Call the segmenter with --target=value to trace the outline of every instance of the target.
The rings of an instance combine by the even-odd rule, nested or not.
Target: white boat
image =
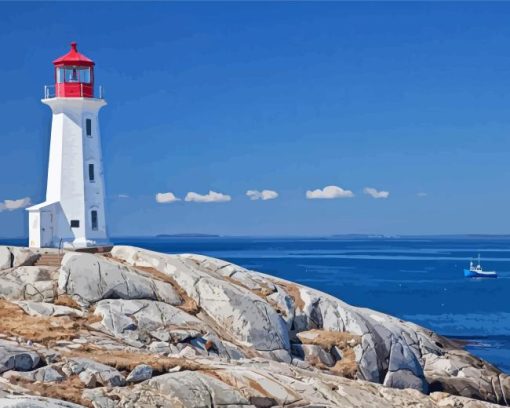
[[[497,278],[497,273],[494,271],[483,271],[483,270],[480,263],[480,256],[478,253],[478,262],[476,266],[471,260],[470,264],[470,268],[468,269],[464,269],[464,275],[465,277],[474,278]]]

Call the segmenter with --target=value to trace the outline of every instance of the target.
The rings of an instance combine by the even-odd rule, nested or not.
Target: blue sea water
[[[383,238],[366,239],[324,238],[309,239],[301,238],[119,238],[114,240],[116,244],[134,245],[161,252],[172,253],[194,252],[224,259],[248,268],[284,278],[327,292],[353,305],[370,308],[412,321],[447,336],[465,340],[469,351],[510,374],[510,238]],[[483,269],[498,271],[498,279],[468,279],[463,277],[463,268],[469,264],[469,259],[481,253]]]

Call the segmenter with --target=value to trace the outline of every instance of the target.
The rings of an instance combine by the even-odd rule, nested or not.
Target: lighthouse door
[[[41,242],[41,247],[51,247],[53,238],[53,213],[49,211],[44,211],[40,213]]]

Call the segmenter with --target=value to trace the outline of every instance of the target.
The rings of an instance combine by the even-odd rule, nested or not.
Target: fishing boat
[[[494,271],[483,271],[483,270],[480,263],[480,256],[478,253],[478,262],[476,266],[471,260],[469,269],[464,269],[464,276],[470,278],[497,278],[497,273]]]

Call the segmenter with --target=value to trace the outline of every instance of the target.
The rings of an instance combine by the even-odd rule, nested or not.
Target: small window
[[[97,210],[92,210],[91,213],[91,222],[92,230],[96,231],[97,229],[98,231],[98,215]]]
[[[57,78],[57,83],[64,83],[65,81],[65,70],[63,67],[59,67],[56,72]]]
[[[91,83],[91,81],[90,68],[85,68],[81,70],[81,72],[80,79],[82,83]]]
[[[89,180],[90,182],[94,182],[95,181],[94,164],[89,164],[88,166]]]
[[[86,119],[86,135],[90,137],[92,136],[92,120],[90,119]]]
[[[70,224],[71,228],[79,228],[80,224],[79,220],[71,220]]]

